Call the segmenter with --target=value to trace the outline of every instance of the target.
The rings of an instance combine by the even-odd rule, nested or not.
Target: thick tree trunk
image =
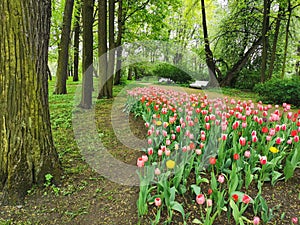
[[[218,82],[216,76],[216,67],[215,63],[213,59],[213,54],[210,48],[210,44],[209,41],[207,28],[206,19],[205,5],[204,0],[201,0],[202,18],[203,33],[204,35],[205,48],[206,62],[208,69],[210,79],[209,80],[208,86],[213,87],[217,86],[218,84]]]
[[[76,7],[75,23],[74,28],[74,42],[73,46],[74,50],[74,68],[73,81],[75,82],[79,81],[79,53],[80,35],[80,21],[81,7],[81,3],[78,1],[77,0]]]
[[[297,60],[295,64],[295,70],[296,76],[300,76],[300,60],[298,60]],[[298,41],[297,53],[298,59],[300,58],[300,41]]]
[[[72,14],[73,10],[74,0],[66,0],[65,4],[63,20],[63,25],[62,29],[61,40],[59,44],[58,57],[58,64],[56,74],[56,84],[54,92],[54,94],[67,94],[66,81],[68,77],[68,68],[69,50],[70,36],[71,26]]]
[[[271,58],[269,66],[268,80],[272,78],[273,71],[274,69],[274,65],[276,54],[277,45],[278,39],[280,28],[281,23],[281,19],[283,12],[283,8],[281,3],[278,4],[280,4],[279,6],[278,17],[277,15],[275,30],[273,43],[272,47]]]
[[[21,0],[0,0],[0,7],[1,18],[0,23],[0,50],[1,54],[0,61],[0,103],[1,107],[0,114],[0,188],[3,192],[3,197],[2,202],[5,204],[19,204],[23,202],[24,197],[33,184],[43,184],[45,180],[45,174],[51,173],[58,182],[61,171],[57,153],[54,146],[51,131],[48,101],[47,65],[48,61],[48,50],[50,26],[51,4],[51,0],[29,0],[25,1]]]
[[[247,62],[249,58],[255,51],[258,48],[262,41],[262,37],[261,37],[255,42],[254,42],[250,49],[246,52],[242,58],[236,62],[232,68],[227,73],[220,83],[220,86],[232,86],[232,81],[235,76],[244,66]]]
[[[261,82],[264,82],[266,79],[266,74],[268,54],[268,38],[269,24],[269,20],[270,8],[271,4],[270,0],[264,0],[264,10],[263,17],[262,36],[262,54],[261,73]]]
[[[107,96],[107,84],[106,86],[107,78],[107,1],[105,0],[99,0],[98,3],[98,62],[99,84],[99,88],[98,99],[100,99],[106,96]]]
[[[79,106],[83,108],[88,109],[92,107],[92,102],[93,80],[93,15],[94,1],[92,0],[84,0],[83,3],[83,9],[82,13],[83,23],[83,55],[82,70],[83,74],[82,87],[82,93],[81,102]]]

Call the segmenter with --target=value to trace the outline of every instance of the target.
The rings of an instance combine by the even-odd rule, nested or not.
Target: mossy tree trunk
[[[48,48],[50,28],[51,0],[29,0],[25,1],[21,0],[0,0],[0,50],[1,54],[0,61],[0,106],[1,104],[0,116],[0,188],[3,192],[2,204],[18,204],[23,202],[24,197],[33,184],[43,184],[46,174],[51,173],[57,181],[61,173],[61,169],[56,150],[54,146],[51,131],[48,101],[47,66],[48,58]]]

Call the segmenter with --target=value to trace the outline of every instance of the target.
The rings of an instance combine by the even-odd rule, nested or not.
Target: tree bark
[[[71,26],[72,14],[73,10],[74,0],[66,0],[65,4],[63,20],[63,24],[61,36],[61,40],[59,44],[58,55],[58,64],[56,74],[56,84],[54,92],[54,94],[67,94],[66,81],[68,77],[68,68],[69,50],[70,36]]]
[[[283,61],[281,77],[283,79],[285,74],[286,62],[288,46],[289,30],[291,18],[292,13],[292,9],[290,0],[288,2],[288,18],[286,26],[285,37],[285,41],[284,52]]]
[[[118,33],[116,45],[117,49],[117,57],[116,68],[116,72],[114,82],[115,85],[119,85],[121,81],[121,76],[122,72],[121,70],[122,64],[122,46],[121,48],[122,42],[123,34],[125,27],[124,28],[125,22],[125,17],[123,11],[123,1],[121,0],[119,0],[118,9]]]
[[[83,3],[82,20],[83,18],[83,54],[82,59],[83,57],[82,68],[83,75],[82,86],[82,93],[81,102],[79,106],[82,108],[88,109],[92,107],[92,102],[93,80],[93,69],[94,71],[93,64],[93,15],[94,1],[92,0],[84,0]]]
[[[206,62],[208,68],[209,76],[210,79],[209,80],[208,86],[213,87],[218,85],[218,82],[216,76],[216,67],[215,63],[213,59],[213,54],[210,48],[210,44],[209,41],[207,28],[206,19],[205,5],[204,0],[201,0],[202,18],[203,33],[204,35],[205,48]]]
[[[268,54],[268,38],[269,24],[269,20],[270,8],[271,4],[270,0],[264,0],[264,10],[263,17],[262,36],[262,54],[261,73],[261,82],[264,82],[266,79],[266,74]]]
[[[115,32],[114,25],[114,21],[115,15],[114,17],[115,9],[115,0],[109,0],[109,23],[108,21],[109,27],[109,55],[108,53],[109,59],[107,71],[108,78],[107,83],[107,98],[113,98],[113,80],[114,76],[115,58],[115,42],[114,37],[115,39],[114,30]]]
[[[98,3],[98,62],[99,84],[99,88],[98,99],[100,99],[106,96],[107,96],[107,84],[106,86],[107,80],[107,65],[108,61],[107,56],[107,1],[105,0],[99,0]]]
[[[43,184],[45,180],[45,175],[49,173],[53,175],[55,180],[58,181],[61,173],[61,169],[56,150],[54,146],[51,131],[49,111],[48,96],[47,66],[48,62],[48,49],[50,28],[51,0],[29,0],[25,1],[21,0],[0,0],[0,11],[1,15],[0,24],[0,50],[1,54],[0,61],[0,103],[1,107],[0,114],[0,188],[3,192],[2,204],[22,204],[27,191],[34,184]]]
[[[79,81],[79,54],[80,36],[80,21],[81,7],[81,3],[78,1],[77,0],[76,7],[75,23],[74,28],[74,42],[73,46],[74,50],[74,68],[73,81],[75,82]]]
[[[279,4],[278,17],[277,15],[275,30],[273,43],[272,47],[271,56],[269,67],[268,79],[271,79],[272,77],[273,72],[274,68],[274,65],[276,54],[277,45],[279,33],[280,30],[281,20],[283,13],[283,8],[281,3],[279,3],[280,5]]]

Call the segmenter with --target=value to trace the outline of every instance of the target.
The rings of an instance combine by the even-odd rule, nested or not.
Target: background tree
[[[82,12],[83,26],[83,41],[82,70],[83,74],[82,87],[82,95],[81,100],[80,107],[87,109],[91,108],[92,104],[93,79],[93,74],[94,70],[93,65],[93,23],[94,19],[93,15],[94,7],[94,0],[83,0]]]
[[[63,20],[63,24],[61,36],[61,40],[59,44],[58,51],[58,58],[56,76],[56,84],[54,93],[57,94],[65,94],[67,93],[66,82],[68,75],[69,50],[70,37],[71,25],[74,0],[66,0],[65,5]]]
[[[47,71],[51,7],[50,1],[46,0],[42,0],[38,1],[32,0],[25,1],[19,0],[12,1],[8,0],[0,0],[0,7],[1,18],[0,23],[0,50],[1,54],[0,61],[0,101],[1,105],[0,116],[0,188],[4,193],[2,201],[6,204],[22,203],[27,190],[31,188],[33,184],[43,184],[45,179],[45,174],[51,173],[57,181],[61,172],[57,154],[54,146],[51,132],[48,102]]]
[[[73,58],[74,64],[73,82],[79,81],[79,54],[80,36],[80,27],[81,29],[80,23],[81,5],[81,4],[80,0],[78,0],[76,1],[75,14],[75,18],[73,31],[74,35],[74,43],[73,41],[74,54]]]

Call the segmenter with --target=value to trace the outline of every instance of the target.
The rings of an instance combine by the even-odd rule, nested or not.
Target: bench
[[[209,81],[202,81],[196,80],[195,82],[190,84],[189,87],[194,88],[199,88],[206,87]]]

